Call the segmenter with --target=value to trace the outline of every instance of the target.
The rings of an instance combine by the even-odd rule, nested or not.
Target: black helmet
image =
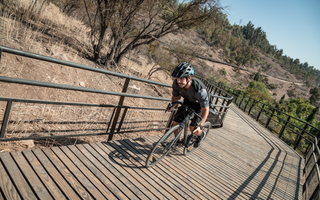
[[[179,64],[175,69],[172,74],[172,76],[177,78],[188,77],[192,75],[194,75],[194,70],[190,63],[186,62]]]

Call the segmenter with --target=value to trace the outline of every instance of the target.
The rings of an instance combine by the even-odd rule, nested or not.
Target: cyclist
[[[172,85],[173,90],[172,91],[172,102],[177,102],[182,96],[184,99],[183,103],[191,108],[202,117],[203,120],[201,124],[194,130],[195,125],[200,121],[200,118],[195,115],[191,122],[190,126],[190,130],[193,134],[197,136],[197,138],[194,144],[194,147],[198,147],[202,141],[206,133],[202,131],[203,127],[201,126],[205,123],[209,113],[209,102],[210,96],[205,86],[199,79],[192,77],[194,74],[194,70],[190,63],[185,62],[178,65],[173,72],[172,76],[176,78]],[[173,126],[177,125],[184,120],[187,114],[184,107],[179,107],[173,121]],[[166,110],[170,113],[174,108]],[[190,140],[192,135],[188,136],[188,141]],[[178,132],[177,130],[174,134],[177,136]],[[176,143],[182,143],[181,140]]]

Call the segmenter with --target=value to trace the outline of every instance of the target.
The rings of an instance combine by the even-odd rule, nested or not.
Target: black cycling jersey
[[[206,87],[199,79],[195,78],[192,77],[191,81],[191,85],[189,89],[187,91],[182,88],[180,88],[178,84],[176,78],[174,81],[172,86],[173,90],[172,91],[172,95],[176,97],[182,96],[184,99],[184,103],[191,105],[198,104],[202,108],[208,107],[209,105],[210,96],[206,88]]]

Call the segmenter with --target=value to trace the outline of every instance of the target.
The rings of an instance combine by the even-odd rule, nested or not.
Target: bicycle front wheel
[[[150,152],[147,158],[145,165],[147,168],[155,165],[165,157],[175,145],[175,144],[180,136],[183,129],[183,126],[179,125],[176,125],[166,132],[154,146]],[[174,132],[177,131],[178,131],[178,133],[177,137],[175,137]]]
[[[192,153],[195,150],[200,147],[207,136],[209,132],[211,126],[210,122],[205,122],[203,126],[203,130],[202,130],[205,134],[205,136],[202,141],[198,147],[194,147],[194,144],[197,137],[195,135],[186,145],[184,149],[184,155],[188,155]],[[188,132],[191,134],[193,134],[190,131]],[[187,142],[186,140],[185,143]]]

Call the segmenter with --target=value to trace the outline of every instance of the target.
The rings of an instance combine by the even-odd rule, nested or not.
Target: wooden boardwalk
[[[304,162],[303,158],[254,120],[232,105],[225,120],[223,128],[211,130],[205,142],[199,149],[189,156],[182,155],[182,149],[178,149],[153,168],[146,169],[144,165],[147,154],[153,143],[157,141],[159,137],[155,136],[129,140],[114,141],[105,143],[83,144],[7,153],[0,153],[0,199],[153,199],[282,199],[286,200],[295,199],[302,199],[303,170]]]

